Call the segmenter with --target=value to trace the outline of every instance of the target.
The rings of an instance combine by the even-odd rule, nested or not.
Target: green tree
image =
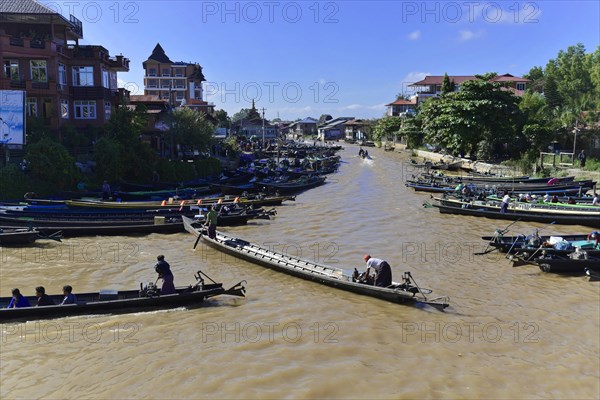
[[[422,124],[425,140],[433,144],[439,144],[454,153],[458,153],[462,150],[474,152],[478,150],[478,146],[484,146],[485,154],[493,154],[499,152],[499,146],[513,142],[517,129],[520,128],[522,114],[518,107],[518,100],[511,91],[505,89],[506,85],[495,82],[490,82],[486,80],[466,81],[459,91],[450,93],[444,97],[431,99],[427,101],[421,106]]]
[[[400,131],[400,136],[406,139],[406,144],[408,148],[416,148],[423,144],[424,135],[422,131],[422,114],[418,113],[415,117],[407,117],[403,119],[402,124]]]
[[[214,135],[214,127],[211,123],[207,121],[205,115],[192,109],[184,107],[176,110],[172,114],[173,120],[171,128],[176,141],[190,151],[198,150],[205,151],[209,149]]]
[[[536,66],[530,69],[529,73],[525,74],[524,78],[528,79],[531,81],[528,85],[528,89],[531,91],[541,93],[544,91],[544,77],[545,77],[543,68],[539,66]]]
[[[565,105],[570,105],[585,93],[593,92],[594,88],[592,81],[592,68],[590,62],[590,58],[585,52],[585,46],[580,43],[576,45],[568,47],[566,51],[559,51],[557,58],[549,61],[546,67],[545,73],[547,78],[551,77],[555,80],[559,94]]]
[[[241,109],[241,110],[231,116],[231,124],[233,124],[239,121],[249,119],[250,111],[249,109]]]
[[[62,190],[72,186],[77,181],[78,175],[74,158],[70,155],[65,147],[52,139],[44,138],[36,142],[28,145],[25,158],[29,163],[28,171],[36,179],[47,182],[52,184],[55,190]]]
[[[116,182],[121,181],[123,176],[125,176],[125,161],[123,157],[125,147],[114,138],[105,137],[98,140],[94,147],[94,159],[96,163],[96,174],[100,180],[107,180],[111,182]]]
[[[447,73],[445,73],[444,76],[441,88],[441,92],[442,96],[443,96],[454,91],[454,83],[450,81],[449,77]]]
[[[231,126],[231,120],[226,111],[221,109],[215,112],[215,117],[218,122],[217,127],[221,128],[225,128],[229,129]]]
[[[385,139],[390,138],[399,133],[402,123],[402,119],[397,116],[388,117],[382,118],[375,124],[373,131],[373,139],[379,142]]]

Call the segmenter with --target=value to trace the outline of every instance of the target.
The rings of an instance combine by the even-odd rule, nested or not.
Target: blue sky
[[[199,62],[206,76],[205,99],[231,114],[250,106],[254,97],[258,108],[265,108],[266,118],[294,119],[325,114],[363,118],[379,118],[385,113],[385,104],[394,101],[396,94],[407,91],[406,85],[430,75],[469,75],[489,72],[506,73],[521,76],[535,66],[543,66],[561,50],[581,42],[590,53],[600,44],[600,6],[598,1],[533,1],[529,2],[443,1],[203,1],[197,0],[175,1],[79,1],[41,1],[66,16],[72,14],[83,22],[84,44],[102,44],[113,55],[122,54],[131,60],[130,72],[118,74],[121,83],[135,94],[143,91],[143,63],[159,42],[172,61]]]

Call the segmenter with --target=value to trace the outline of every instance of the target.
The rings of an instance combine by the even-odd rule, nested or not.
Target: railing
[[[564,152],[552,153],[540,152],[540,163],[541,165],[557,167],[555,166],[573,166],[575,158],[574,153],[570,152]]]
[[[10,37],[9,42],[10,45],[13,46],[24,47],[24,40],[21,38],[14,37]]]

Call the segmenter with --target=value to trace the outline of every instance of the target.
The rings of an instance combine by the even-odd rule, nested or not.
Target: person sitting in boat
[[[13,296],[7,307],[8,308],[14,308],[31,307],[31,306],[28,300],[21,294],[19,289],[18,288],[14,288],[13,290],[12,288],[12,296]]]
[[[461,192],[464,197],[470,197],[472,193],[471,190],[471,188],[467,185],[466,185],[462,188]]]
[[[102,189],[102,199],[104,200],[108,200],[111,196],[111,188],[108,182],[106,180],[103,182]]]
[[[569,197],[568,200],[568,204],[576,204],[576,202],[574,198],[573,197]]]
[[[593,195],[592,205],[597,206],[599,206],[600,204],[600,200],[597,193],[595,191]]]
[[[51,297],[45,293],[45,289],[43,286],[40,286],[36,287],[37,306],[48,306],[55,305],[55,304]]]
[[[367,264],[366,276],[368,277],[372,268],[375,273],[374,282],[374,286],[385,287],[389,287],[392,283],[392,277],[391,268],[389,264],[385,261],[381,259],[374,258],[367,254],[362,257]]]
[[[557,195],[553,195],[550,202],[553,203],[558,203],[559,201]]]
[[[545,202],[549,202],[551,198],[552,197],[548,194],[550,193],[546,193],[543,197],[543,201]]]
[[[163,283],[161,289],[161,295],[175,294],[174,276],[170,269],[169,263],[165,261],[165,256],[160,254],[157,258],[157,263],[155,266],[155,270],[158,274],[158,278],[162,279]]]
[[[364,157],[364,149],[363,151],[362,147],[360,147],[358,155],[361,157]]]
[[[60,304],[60,305],[75,304],[76,304],[76,297],[72,292],[72,288],[70,285],[67,285],[63,286],[63,295],[65,296]]]
[[[215,210],[214,206],[211,206],[209,211],[206,216],[206,220],[205,225],[208,229],[208,234],[209,238],[214,239],[216,238],[216,233],[218,216],[216,211]]]
[[[363,154],[363,158],[368,158],[369,156],[368,152],[366,149]]]
[[[600,242],[600,232],[596,231],[593,231],[588,235],[587,240],[590,241],[595,240],[595,246],[593,247],[598,247],[598,245]]]

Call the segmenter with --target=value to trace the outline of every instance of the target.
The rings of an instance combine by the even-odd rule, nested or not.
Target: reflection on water
[[[88,398],[422,398],[597,398],[599,394],[600,286],[578,277],[549,276],[532,267],[511,268],[502,255],[473,256],[486,248],[480,237],[508,224],[504,221],[442,215],[421,205],[430,195],[417,194],[405,188],[402,181],[418,171],[403,162],[406,156],[370,149],[373,160],[360,160],[357,146],[346,147],[340,172],[330,176],[327,184],[297,196],[297,200],[279,208],[275,219],[222,230],[232,234],[294,255],[347,269],[364,268],[363,253],[389,260],[396,277],[410,270],[419,285],[451,297],[451,307],[446,314],[398,305],[337,290],[265,269],[200,245],[193,251],[194,238],[187,234],[65,239],[62,243],[41,244],[23,249],[3,248],[0,257],[0,292],[5,297],[14,286],[31,295],[35,286],[44,285],[48,292],[57,292],[67,282],[77,291],[93,291],[102,288],[130,289],[155,280],[154,265],[156,254],[163,253],[171,264],[177,285],[191,284],[197,268],[228,285],[247,279],[248,298],[214,298],[204,308],[111,316],[96,316],[2,325],[0,397]],[[511,233],[527,233],[543,224],[516,223]],[[588,232],[586,227],[560,227],[560,233]]]

